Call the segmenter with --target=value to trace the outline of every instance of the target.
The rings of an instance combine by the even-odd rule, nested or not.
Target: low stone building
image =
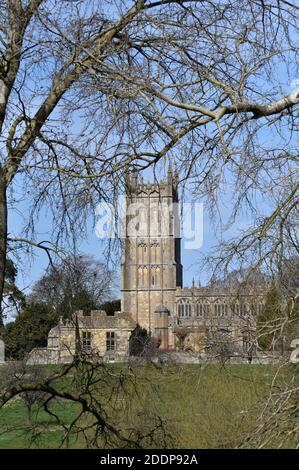
[[[136,325],[133,319],[128,314],[120,312],[116,312],[114,316],[108,316],[105,311],[97,310],[90,312],[90,315],[84,315],[83,311],[79,311],[74,314],[71,320],[65,322],[61,319],[59,324],[50,330],[48,337],[48,343],[46,348],[36,348],[32,350],[29,356],[28,363],[33,364],[46,363],[50,364],[67,363],[72,362],[77,347],[87,355],[91,357],[114,361],[122,361],[126,359],[128,355],[128,346],[129,338]]]

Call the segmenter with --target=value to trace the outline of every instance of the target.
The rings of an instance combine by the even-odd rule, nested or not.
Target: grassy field
[[[109,381],[106,376],[95,389],[95,394],[101,402],[104,411],[115,426],[127,432],[132,428],[141,432],[150,431],[161,419],[166,436],[166,445],[175,448],[233,448],[242,445],[255,428],[275,370],[275,366],[265,365],[228,365],[224,367],[216,364],[207,366],[191,365],[165,367],[158,369],[150,365],[137,367],[128,371],[127,366],[109,365],[111,373]],[[65,432],[57,423],[54,417],[49,416],[44,410],[35,405],[33,415],[33,424],[29,425],[26,408],[20,398],[15,399],[0,410],[0,448],[25,448],[29,447],[58,448]],[[62,399],[51,406],[51,412],[58,415],[65,426],[69,426],[79,410],[78,406]],[[63,447],[85,447],[83,436],[71,437],[68,442],[64,442]],[[119,382],[119,374],[124,367],[124,377],[130,376],[131,380]],[[61,386],[66,389],[71,385],[65,379]],[[161,435],[160,447],[163,444]]]

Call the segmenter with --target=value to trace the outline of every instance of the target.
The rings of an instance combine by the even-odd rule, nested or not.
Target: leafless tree
[[[45,368],[41,365],[35,365],[29,368],[26,364],[26,360],[22,361],[8,363],[1,371],[1,387],[8,389],[26,382],[41,382],[46,376]],[[28,422],[29,426],[33,424],[33,409],[35,405],[40,406],[45,402],[48,397],[45,392],[39,392],[25,391],[20,393],[20,397],[25,405],[27,410]]]
[[[104,2],[59,2],[11,0],[1,4],[1,79],[0,120],[1,126],[0,217],[0,289],[2,293],[7,246],[20,249],[26,244],[43,249],[49,254],[66,240],[71,244],[85,227],[86,218],[98,201],[113,199],[122,185],[125,170],[138,171],[153,165],[156,171],[161,167],[166,156],[176,161],[183,179],[191,179],[197,197],[207,197],[213,210],[217,209],[218,198],[226,183],[235,188],[233,218],[245,203],[256,216],[252,229],[243,234],[242,238],[223,247],[220,262],[227,265],[235,256],[241,262],[251,253],[257,263],[270,262],[277,253],[287,249],[286,240],[295,240],[293,221],[296,215],[296,198],[298,187],[296,176],[297,153],[295,148],[298,90],[287,91],[283,78],[296,79],[298,7],[291,2],[270,0],[214,1],[153,1],[147,0]],[[7,233],[7,209],[18,210],[18,202],[23,198],[31,208],[23,233]],[[45,241],[35,240],[34,222],[46,209],[51,213],[52,238]],[[258,214],[257,197],[265,197],[273,208],[271,216]]]
[[[72,363],[61,367],[55,372],[43,369],[43,377],[34,374],[32,370],[39,366],[28,366],[22,367],[22,372],[16,374],[6,373],[10,370],[1,369],[1,374],[9,380],[1,381],[0,392],[0,411],[7,404],[16,397],[24,397],[27,408],[38,400],[39,405],[56,424],[61,433],[60,447],[68,447],[70,441],[80,439],[81,444],[88,448],[130,448],[167,447],[171,441],[171,436],[164,423],[158,414],[142,421],[141,426],[132,419],[132,403],[137,404],[140,399],[134,371],[131,365],[127,367],[123,367],[120,373],[115,373],[115,368],[103,363],[99,358],[93,357],[91,361],[78,353]],[[74,405],[74,417],[70,424],[66,424],[52,405],[57,401]],[[44,426],[40,427],[34,421],[31,413],[32,423],[32,442],[37,446],[42,446],[42,435],[45,430]],[[62,387],[62,381],[69,381],[70,387]],[[120,419],[120,414],[125,417],[125,424]],[[140,408],[140,413],[146,412]]]
[[[178,340],[178,346],[180,351],[183,351],[185,346],[185,341],[190,332],[190,331],[187,327],[181,326],[177,326],[174,331],[174,333],[176,337]]]
[[[242,352],[240,346],[239,341],[234,338],[232,332],[228,331],[227,329],[213,326],[209,328],[207,332],[206,345],[205,350],[211,360],[218,361],[222,364],[230,361],[231,357],[237,355],[241,356]]]
[[[256,427],[247,437],[242,443],[242,447],[249,448],[298,448],[298,440],[299,436],[298,429],[298,394],[299,390],[298,383],[298,370],[294,364],[285,363],[278,366],[271,383],[270,391],[265,402],[262,412],[259,417]]]
[[[0,188],[0,300],[2,298],[7,251],[29,246],[44,249],[49,255],[62,249],[65,243],[73,244],[86,227],[86,220],[99,201],[114,200],[124,184],[125,172],[138,172],[152,166],[156,175],[162,168],[166,157],[176,162],[182,182],[188,181],[195,197],[204,200],[219,222],[218,227],[221,233],[245,210],[249,221],[235,238],[221,239],[220,245],[211,259],[213,270],[227,270],[232,266],[262,268],[277,274],[284,262],[298,252],[298,152],[297,148],[298,118],[298,7],[295,2],[283,0],[180,0],[151,0],[88,2],[63,2],[40,0],[11,0],[0,2],[0,119],[1,141]],[[21,199],[30,207],[30,217],[26,219],[22,233],[8,233],[8,211],[19,211]],[[47,213],[53,231],[50,240],[35,240],[35,220]],[[222,209],[223,197],[230,193],[231,215],[225,221]]]
[[[70,311],[74,306],[77,310],[84,307],[73,304],[80,295],[90,304],[93,309],[99,308],[101,304],[112,297],[114,290],[114,278],[117,275],[110,270],[102,263],[90,256],[70,256],[65,258],[60,263],[49,265],[48,272],[37,281],[28,297],[28,301],[47,303],[53,307],[55,312],[62,303]],[[87,310],[90,307],[86,305]]]

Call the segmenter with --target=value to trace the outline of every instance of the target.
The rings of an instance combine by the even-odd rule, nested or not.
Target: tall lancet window
[[[138,283],[139,287],[148,287],[148,270],[146,266],[139,266],[138,271]]]
[[[148,270],[146,266],[144,266],[143,269],[143,285],[144,287],[148,287]]]
[[[155,258],[155,262],[156,264],[160,264],[161,262],[161,248],[160,244],[157,243],[156,246]]]
[[[143,246],[144,245],[140,244],[138,246],[138,262],[141,264],[143,264]]]
[[[174,236],[174,218],[173,214],[170,214],[169,217],[169,236]]]
[[[150,259],[151,264],[160,264],[161,252],[160,244],[158,243],[154,243],[152,244],[151,245],[151,261]]]
[[[138,263],[143,265],[148,263],[148,252],[147,245],[145,242],[141,242],[138,246]]]
[[[151,267],[150,276],[150,281],[151,287],[156,287],[160,285],[160,267]]]
[[[159,286],[160,286],[160,267],[156,267],[155,273],[156,281],[156,285]]]
[[[153,237],[159,237],[160,235],[160,219],[159,214],[160,210],[158,202],[155,202],[151,204],[150,209],[150,236]]]
[[[148,253],[147,246],[145,243],[143,246],[143,263],[146,264],[148,263]]]
[[[151,255],[150,260],[151,264],[156,264],[157,262],[156,260],[157,256],[156,252],[157,248],[156,243],[152,243],[150,249],[151,247]]]
[[[141,265],[139,268],[138,266],[138,285],[141,287],[145,286],[144,285],[143,268]]]

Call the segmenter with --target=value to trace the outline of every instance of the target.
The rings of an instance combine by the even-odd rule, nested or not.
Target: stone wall
[[[27,362],[27,364],[31,365],[46,364],[59,364],[60,362],[60,358],[59,351],[58,349],[48,348],[34,348],[30,353]]]

